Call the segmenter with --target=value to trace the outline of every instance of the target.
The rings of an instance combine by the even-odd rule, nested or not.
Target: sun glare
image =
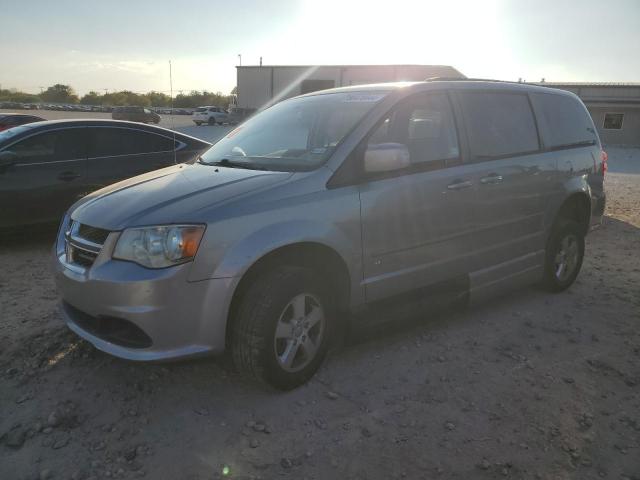
[[[391,2],[347,2],[336,0],[327,0],[323,2],[306,2],[299,21],[294,22],[293,30],[283,33],[287,39],[287,52],[301,63],[338,64],[441,64],[452,65],[464,71],[489,64],[495,69],[497,63],[507,62],[511,56],[500,28],[500,2],[454,1],[422,1],[398,0]],[[291,42],[296,38],[305,38],[304,42]]]

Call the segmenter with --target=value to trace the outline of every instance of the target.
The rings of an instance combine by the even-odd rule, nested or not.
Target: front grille
[[[76,264],[89,269],[94,263],[103,246],[110,232],[106,230],[73,221],[69,229],[65,236],[65,243],[66,259],[68,263]]]
[[[87,240],[93,243],[102,245],[106,240],[110,232],[106,230],[84,224],[79,224],[77,235],[79,237]]]
[[[82,249],[72,242],[69,242],[67,248],[67,260],[71,263],[75,263],[87,268],[93,265],[97,257],[98,253],[91,251]]]

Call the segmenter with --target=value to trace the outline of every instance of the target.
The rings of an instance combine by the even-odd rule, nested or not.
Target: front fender
[[[335,225],[319,223],[309,220],[294,220],[270,225],[253,232],[248,236],[235,243],[227,252],[213,273],[212,278],[218,278],[242,276],[257,260],[279,248],[300,243],[317,243],[333,249],[343,260],[349,270],[351,278],[358,278],[355,271],[359,270],[361,262],[357,247],[344,231],[339,230]]]

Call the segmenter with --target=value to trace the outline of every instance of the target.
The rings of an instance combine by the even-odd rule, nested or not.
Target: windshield
[[[199,107],[195,109],[195,112],[204,112],[208,109],[205,107]]]
[[[225,136],[203,155],[200,162],[207,164],[219,164],[249,168],[285,171],[300,171],[316,169],[327,160],[341,141],[387,92],[352,92],[344,93],[323,94],[287,100],[268,108]]]

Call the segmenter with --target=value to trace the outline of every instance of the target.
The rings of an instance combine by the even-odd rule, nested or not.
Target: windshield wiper
[[[209,163],[202,162],[203,164],[217,166],[221,166],[231,168],[237,168],[253,170],[267,170],[266,168],[249,163],[233,161],[227,158],[223,158],[215,162]]]

